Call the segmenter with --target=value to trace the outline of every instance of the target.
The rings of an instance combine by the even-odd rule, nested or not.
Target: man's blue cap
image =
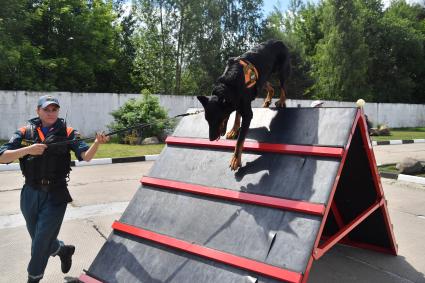
[[[58,99],[50,95],[43,95],[45,96],[41,96],[38,101],[38,107],[44,108],[43,109],[52,104],[56,104],[59,108],[60,106]]]

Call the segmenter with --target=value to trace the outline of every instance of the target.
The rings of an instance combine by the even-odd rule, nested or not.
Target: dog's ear
[[[208,98],[205,96],[197,96],[198,99],[203,106],[204,106],[205,108],[208,103]]]

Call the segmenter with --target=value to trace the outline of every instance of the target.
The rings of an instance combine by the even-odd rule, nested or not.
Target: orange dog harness
[[[249,88],[253,87],[255,85],[258,78],[258,72],[254,65],[248,61],[244,59],[240,59],[239,62],[239,64],[243,66],[243,69],[246,87]]]

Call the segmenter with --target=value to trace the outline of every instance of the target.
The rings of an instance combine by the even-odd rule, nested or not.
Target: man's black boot
[[[71,245],[65,245],[61,247],[58,253],[59,256],[61,261],[61,269],[63,273],[68,273],[72,265],[72,255],[74,254],[75,250],[75,246]]]
[[[39,283],[41,279],[42,278],[35,279],[28,277],[28,279],[27,283]]]

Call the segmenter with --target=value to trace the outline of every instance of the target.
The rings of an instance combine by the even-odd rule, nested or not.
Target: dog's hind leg
[[[282,108],[286,107],[286,97],[287,95],[286,82],[290,74],[290,67],[289,56],[287,56],[280,68],[279,72],[280,90],[280,96],[279,100],[275,103],[276,107],[280,107]]]
[[[274,90],[270,82],[266,82],[265,84],[265,88],[267,92],[267,95],[263,104],[262,107],[266,108],[270,106],[272,99],[274,95]]]
[[[238,135],[240,127],[241,119],[241,114],[238,112],[236,112],[234,124],[232,128],[226,135],[226,139],[236,139]]]
[[[275,106],[277,107],[284,108],[286,107],[286,87],[281,87],[280,90],[280,96],[279,100],[275,102]]]

